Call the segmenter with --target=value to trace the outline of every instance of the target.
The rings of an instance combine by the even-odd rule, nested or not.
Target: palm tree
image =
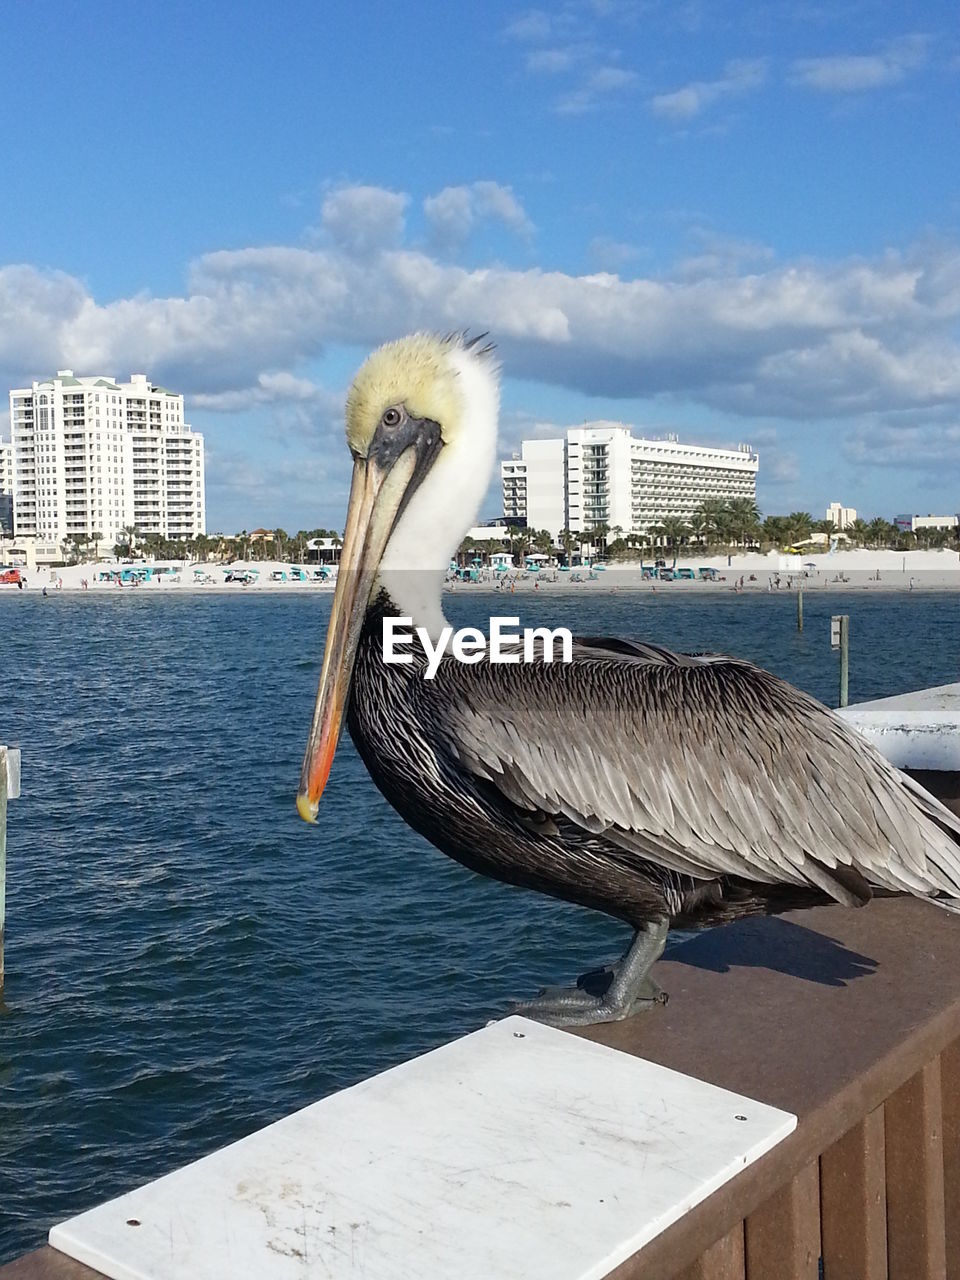
[[[871,521],[868,527],[868,538],[875,547],[880,547],[885,546],[890,539],[890,524],[880,516]]]
[[[467,535],[462,540],[457,550],[455,557],[458,564],[462,566],[468,564],[471,559],[476,555],[478,549],[478,545],[475,539]]]
[[[99,530],[94,530],[87,536],[86,545],[88,552],[91,547],[93,548],[93,559],[96,560],[99,558],[99,544],[103,538],[103,533]]]
[[[666,516],[653,532],[664,538],[667,547],[673,549],[673,558],[675,567],[679,547],[685,542],[689,534],[689,527],[686,521],[680,517],[674,516]]]
[[[217,540],[202,533],[195,536],[193,543],[193,548],[197,559],[206,561],[212,552],[214,552],[218,545]]]
[[[852,540],[859,546],[863,546],[869,535],[869,526],[862,518],[858,518],[849,525],[845,531]]]
[[[813,529],[813,517],[807,512],[793,512],[787,517],[791,539],[793,543],[807,541]]]
[[[779,547],[789,543],[790,537],[789,518],[782,516],[769,516],[763,521],[762,532],[768,541]]]
[[[737,544],[746,543],[749,536],[753,534],[759,529],[760,513],[757,503],[754,499],[746,498],[735,498],[727,501],[725,508],[729,529]]]
[[[610,527],[606,522],[598,521],[591,525],[589,532],[591,544],[604,555],[606,548],[606,541],[611,531]]]
[[[518,557],[522,560],[527,553],[532,548],[533,542],[530,530],[523,528],[513,528],[510,537],[510,551],[512,557]]]
[[[693,539],[699,543],[702,542],[705,533],[707,529],[707,521],[703,513],[702,508],[699,508],[692,513],[687,522]]]
[[[731,517],[726,501],[719,499],[704,499],[694,513],[698,520],[702,520],[701,534],[705,537],[708,543],[725,542],[731,533]]]
[[[563,550],[566,565],[569,566],[572,558],[572,550],[576,542],[576,537],[570,529],[565,526],[558,532],[559,543]]]
[[[538,552],[549,555],[553,552],[554,540],[551,534],[546,530],[535,530],[533,534],[534,547]]]

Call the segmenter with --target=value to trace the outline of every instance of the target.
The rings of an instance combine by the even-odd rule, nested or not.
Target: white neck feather
[[[475,523],[495,462],[499,397],[496,375],[484,358],[467,349],[452,346],[448,355],[459,375],[464,415],[449,442],[445,443],[426,477],[411,498],[389,540],[380,565],[378,585],[385,589],[403,616],[411,616],[415,626],[424,626],[435,642],[445,623],[442,607],[442,589],[446,573],[465,533]]]

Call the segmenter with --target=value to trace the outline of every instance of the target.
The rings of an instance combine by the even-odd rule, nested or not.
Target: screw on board
[[[0,997],[2,997],[4,979],[5,884],[6,862],[6,820],[8,799],[19,798],[20,769],[20,751],[0,746]]]

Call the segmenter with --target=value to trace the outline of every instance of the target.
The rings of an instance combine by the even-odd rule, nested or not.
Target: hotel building
[[[170,539],[189,539],[205,532],[204,439],[184,422],[183,396],[152,384],[144,374],[133,374],[126,384],[104,376],[75,377],[71,370],[59,370],[55,378],[10,391],[13,468],[13,518],[15,535],[51,542],[74,537],[114,544],[125,527],[135,526],[140,534],[157,534]]]
[[[924,516],[918,515],[899,515],[894,518],[894,524],[901,530],[905,532],[937,531],[957,529],[960,525],[960,516],[955,514],[939,515],[928,515]]]
[[[0,534],[12,534],[13,528],[13,458],[12,445],[8,442],[0,441]]]
[[[843,531],[853,524],[857,518],[857,511],[853,508],[844,507],[839,503],[835,502],[830,504],[826,510],[825,520],[832,523],[838,531]]]
[[[644,531],[670,517],[689,518],[705,500],[743,498],[755,500],[759,456],[746,444],[732,450],[682,444],[673,436],[658,441],[635,437],[629,427],[598,424],[568,429],[562,439],[523,441],[520,454],[500,464],[505,518],[525,518],[529,528],[545,529],[556,537],[561,527],[582,533],[601,524],[627,531]]]

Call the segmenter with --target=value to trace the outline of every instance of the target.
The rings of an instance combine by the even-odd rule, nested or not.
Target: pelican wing
[[[754,881],[816,886],[850,905],[870,897],[870,886],[922,894],[960,895],[960,822],[947,810],[888,763],[866,741],[815,700],[750,663],[716,655],[676,655],[654,646],[593,639],[577,642],[573,663],[465,666],[445,659],[434,682],[423,682],[423,713],[433,720],[436,737],[461,765],[496,788],[506,802],[524,811],[560,816],[672,871],[704,879],[733,875]]]

